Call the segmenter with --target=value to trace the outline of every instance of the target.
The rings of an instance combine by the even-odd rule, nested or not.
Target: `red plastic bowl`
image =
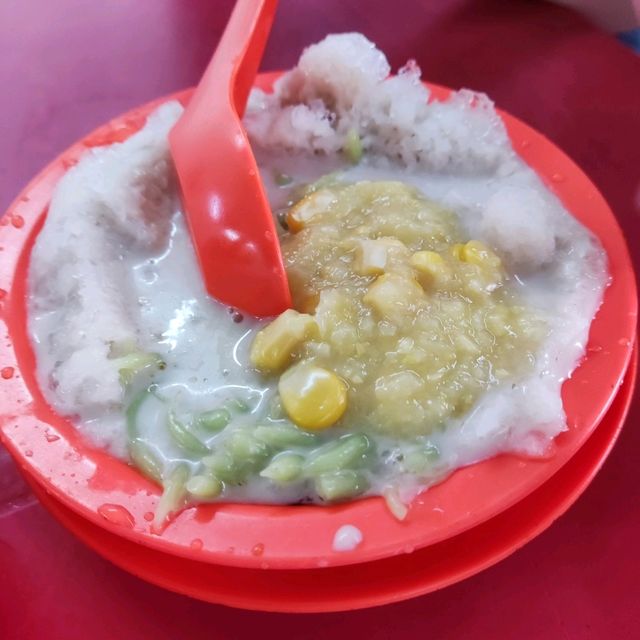
[[[623,235],[605,200],[583,172],[551,142],[520,121],[502,112],[515,149],[556,193],[572,213],[600,239],[608,255],[612,282],[592,326],[586,358],[561,390],[570,429],[557,438],[553,456],[534,460],[504,455],[460,470],[416,499],[405,522],[396,522],[378,497],[332,507],[243,505],[203,505],[185,510],[158,536],[152,531],[149,521],[159,498],[158,488],[144,479],[133,468],[86,444],[70,422],[57,415],[45,402],[34,376],[35,360],[26,329],[26,278],[31,248],[42,225],[53,188],[68,167],[74,164],[87,148],[123,140],[141,127],[150,111],[168,99],[188,100],[189,90],[140,107],[104,125],[58,157],[26,187],[1,221],[0,237],[3,259],[0,268],[0,319],[7,329],[0,347],[0,437],[24,472],[69,509],[111,532],[149,547],[197,561],[251,568],[300,569],[367,562],[443,541],[487,520],[523,499],[557,472],[581,447],[606,413],[620,385],[630,359],[637,316],[637,302],[634,275]],[[335,531],[347,522],[363,531],[365,541],[353,552],[339,553],[331,550]],[[277,74],[262,74],[257,81],[262,88],[270,87]],[[430,85],[436,99],[446,97],[450,90]]]

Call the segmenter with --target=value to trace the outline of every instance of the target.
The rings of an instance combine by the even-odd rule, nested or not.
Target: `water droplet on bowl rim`
[[[0,371],[0,375],[3,379],[7,380],[12,378],[13,377],[15,372],[15,368],[11,366],[5,366],[7,367],[3,367]]]
[[[252,555],[257,556],[261,556],[264,552],[264,544],[262,543],[256,543],[251,550]]]
[[[135,520],[132,514],[124,507],[120,505],[105,503],[99,507],[97,511],[104,519],[113,524],[130,528],[134,528]]]
[[[190,543],[190,547],[195,550],[201,550],[203,547],[203,541],[198,538],[194,538]]]

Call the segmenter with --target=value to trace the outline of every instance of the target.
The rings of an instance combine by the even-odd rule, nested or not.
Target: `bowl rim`
[[[27,185],[0,221],[0,244],[5,258],[0,265],[0,318],[6,329],[6,342],[0,343],[0,438],[22,469],[56,498],[77,513],[112,532],[149,547],[195,560],[239,567],[301,569],[368,562],[440,542],[494,517],[542,485],[577,452],[605,415],[621,383],[631,357],[637,317],[635,277],[622,231],[603,197],[582,170],[552,142],[521,121],[498,109],[517,153],[559,198],[568,210],[597,236],[607,252],[612,281],[591,327],[586,356],[561,390],[568,419],[568,430],[555,438],[555,455],[539,460],[505,454],[461,469],[416,498],[405,521],[396,521],[388,512],[382,499],[376,497],[328,507],[231,504],[201,505],[183,510],[159,535],[152,530],[149,520],[158,498],[158,489],[129,466],[86,444],[68,420],[60,417],[47,405],[34,378],[35,359],[26,330],[26,275],[31,247],[42,225],[51,193],[60,177],[90,148],[124,140],[142,126],[151,110],[172,98],[185,102],[193,90],[185,90],[140,106],[103,125],[63,152]],[[352,552],[344,553],[332,551],[334,531],[349,522],[364,532],[364,543]],[[255,84],[267,91],[280,72],[259,75]],[[434,99],[445,99],[452,90],[427,83]]]

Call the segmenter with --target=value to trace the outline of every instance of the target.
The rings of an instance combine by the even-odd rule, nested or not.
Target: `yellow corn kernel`
[[[289,309],[284,312],[258,333],[253,342],[250,353],[250,359],[253,366],[262,371],[276,371],[285,367],[288,363],[295,348],[306,340],[318,336],[318,328],[315,320],[312,316]]]
[[[334,373],[326,369],[305,363],[301,363],[292,367],[281,376],[278,387],[283,407],[291,420],[301,428],[309,430],[321,430],[332,426],[341,418],[347,408],[347,387],[344,381]]]
[[[353,265],[355,272],[362,276],[375,276],[379,275],[385,270],[387,263],[389,244],[383,240],[360,239],[356,248],[356,255]]]
[[[387,262],[387,247],[379,241],[370,239],[360,239],[356,246],[354,264],[354,271],[360,275],[379,275],[384,272]]]
[[[403,243],[394,238],[383,237],[375,239],[363,238],[358,239],[355,250],[354,269],[359,275],[379,275],[386,271],[393,270],[389,268],[395,266],[405,261],[409,251]]]
[[[426,251],[419,251],[413,254],[410,260],[412,266],[421,271],[431,271],[435,268],[438,268],[445,264],[441,255],[434,251]]]
[[[370,306],[382,316],[393,321],[401,321],[407,314],[414,313],[425,298],[424,291],[417,281],[393,273],[385,273],[373,282],[362,299],[364,303]]]
[[[292,206],[289,210],[286,217],[287,227],[292,233],[296,233],[304,228],[317,216],[327,211],[335,201],[335,196],[330,190],[322,189],[309,194]]]
[[[445,281],[449,278],[451,271],[449,267],[444,260],[441,255],[433,251],[418,251],[411,256],[410,261],[411,266],[415,268],[421,276],[425,276],[428,284],[441,283]]]
[[[497,269],[501,266],[501,260],[494,252],[481,242],[476,240],[472,240],[461,246],[460,255],[460,259],[464,261],[484,268]]]
[[[462,251],[465,245],[458,243],[451,245],[451,252],[454,258],[459,259],[457,260],[462,260]]]

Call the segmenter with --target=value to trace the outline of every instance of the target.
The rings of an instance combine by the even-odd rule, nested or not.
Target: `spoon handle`
[[[247,100],[254,81],[273,22],[278,0],[237,0],[226,28],[198,87],[213,86],[231,88],[232,93],[229,97],[240,118],[243,115]]]

